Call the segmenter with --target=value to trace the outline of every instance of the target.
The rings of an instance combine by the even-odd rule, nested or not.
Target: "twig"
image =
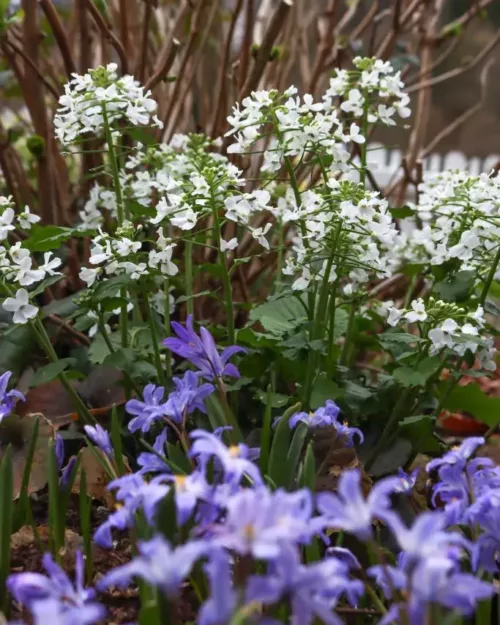
[[[124,47],[119,39],[112,30],[112,26],[106,20],[92,0],[86,0],[86,4],[96,24],[104,38],[110,42],[117,52],[119,56],[121,64],[121,69],[123,74],[128,74],[128,59]]]
[[[50,25],[62,56],[67,76],[71,78],[72,73],[76,72],[76,68],[67,36],[54,6],[51,0],[40,0],[40,5]]]
[[[176,39],[173,39],[171,43],[171,48],[164,60],[162,64],[148,80],[145,85],[145,91],[152,90],[167,76],[169,71],[172,66],[177,55],[178,50],[180,46],[180,42]]]
[[[500,29],[488,44],[472,59],[460,67],[452,69],[437,76],[411,86],[406,90],[409,94],[422,89],[426,89],[440,83],[465,73],[469,71],[478,65],[496,46],[500,41]]]
[[[240,101],[252,91],[258,87],[258,84],[268,61],[274,44],[283,27],[292,5],[292,0],[281,0],[280,4],[273,15],[268,28],[264,36],[263,41],[256,54],[252,69],[241,90],[239,96]]]
[[[452,36],[455,36],[455,33],[463,30],[480,12],[493,3],[493,0],[481,0],[476,2],[458,18],[442,27],[439,35],[435,38],[434,42],[438,44]]]
[[[223,99],[225,89],[227,68],[236,23],[243,5],[243,0],[237,0],[237,4],[233,13],[225,44],[217,83],[216,94],[216,105],[211,127],[210,136],[215,137],[217,132],[218,124],[223,108],[226,103]]]
[[[25,52],[23,49],[13,42],[10,38],[5,38],[5,44],[7,45],[26,62],[37,75],[40,80],[44,85],[47,88],[57,101],[59,100],[60,94],[51,83],[47,80],[38,66]]]
[[[77,339],[81,344],[88,346],[91,344],[91,340],[89,337],[73,328],[68,322],[57,315],[48,315],[47,320],[53,323],[59,327],[70,335]]]
[[[153,9],[152,2],[145,0],[144,17],[142,36],[142,40],[139,61],[138,77],[140,82],[144,82],[147,60],[147,51],[150,25]]]
[[[420,154],[420,158],[424,158],[445,138],[455,131],[461,126],[483,106],[485,102],[487,93],[487,82],[489,70],[496,60],[491,57],[486,63],[481,72],[480,77],[481,95],[479,101],[471,107],[446,127],[437,134],[434,138]]]

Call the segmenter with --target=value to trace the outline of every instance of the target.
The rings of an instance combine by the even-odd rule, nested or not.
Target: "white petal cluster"
[[[396,72],[390,62],[374,59],[356,57],[353,61],[356,71],[349,71],[342,69],[337,69],[323,98],[327,108],[333,107],[333,103],[341,99],[340,108],[343,112],[355,118],[360,119],[367,113],[367,121],[371,124],[380,122],[386,125],[395,125],[394,117],[397,113],[402,118],[408,118],[411,113],[409,106],[410,98],[404,91],[404,85],[399,71]]]
[[[500,244],[500,178],[497,174],[474,176],[458,171],[448,171],[438,174],[426,175],[419,189],[419,204],[411,206],[418,219],[408,219],[403,225],[402,231],[396,238],[393,252],[395,260],[401,264],[406,262],[433,265],[437,266],[452,260],[462,270],[474,272],[478,279],[484,276]]]
[[[445,349],[457,356],[464,356],[468,350],[475,355],[483,369],[489,371],[493,371],[497,368],[494,358],[496,351],[493,345],[493,338],[480,335],[485,325],[484,310],[480,305],[475,311],[471,312],[448,303],[431,299],[426,306],[422,299],[412,300],[409,309],[390,308],[387,320],[388,324],[394,327],[403,322],[425,324],[421,328],[421,337],[426,338],[429,344],[429,355],[439,354]]]
[[[65,93],[59,98],[59,107],[54,119],[54,123],[56,136],[63,145],[71,145],[83,135],[89,134],[102,136],[106,119],[112,127],[121,122],[128,126],[145,126],[154,125],[162,128],[162,124],[156,115],[157,103],[151,96],[151,92],[145,92],[143,86],[129,74],[119,78],[116,63],[110,63],[105,67],[101,67],[91,70],[85,75],[74,74],[71,80],[64,87]]]
[[[29,208],[27,205],[23,212],[16,215],[14,209],[14,204],[11,196],[0,196],[0,241],[7,239],[9,233],[17,229],[27,232],[32,228],[33,224],[40,222],[40,216],[31,213]]]

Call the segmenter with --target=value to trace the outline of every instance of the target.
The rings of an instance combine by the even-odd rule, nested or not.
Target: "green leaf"
[[[269,392],[266,393],[260,389],[257,389],[254,394],[254,397],[260,401],[265,405],[270,401],[272,408],[281,408],[285,406],[289,403],[290,399],[290,395],[285,395],[278,393],[273,393],[269,394]]]
[[[99,284],[96,288],[93,294],[93,298],[98,302],[108,298],[116,296],[122,288],[128,287],[131,283],[135,282],[127,275],[120,275],[107,279]]]
[[[315,462],[313,449],[311,441],[307,447],[307,448],[299,479],[299,486],[302,488],[308,488],[312,491],[314,491],[316,478],[315,475]]]
[[[13,478],[12,451],[10,445],[3,456],[0,466],[0,493],[1,501],[0,528],[0,609],[5,613],[8,603],[8,597],[5,584],[8,575],[10,571],[10,549],[13,520]]]
[[[342,336],[344,336],[347,330],[349,319],[349,314],[346,310],[342,308],[338,308],[335,312],[335,318],[333,338],[335,340]]]
[[[173,462],[177,466],[181,468],[184,474],[189,475],[192,471],[192,466],[185,452],[179,444],[173,445],[167,441],[166,445],[167,453],[167,461]]]
[[[284,486],[287,482],[288,477],[287,472],[287,466],[285,462],[288,455],[292,436],[292,432],[289,426],[289,422],[291,418],[296,412],[300,410],[301,403],[299,402],[287,410],[278,422],[272,442],[269,460],[269,470],[268,474],[277,487]]]
[[[32,360],[33,353],[36,344],[36,340],[30,327],[26,326],[13,326],[10,332],[0,337],[0,372],[11,371],[18,375],[24,367],[25,363]]]
[[[250,322],[253,323],[259,322],[270,334],[277,336],[281,336],[293,330],[307,321],[307,314],[304,306],[297,297],[291,296],[278,299],[273,301],[269,301],[253,309],[250,313]]]
[[[381,343],[382,347],[388,351],[397,359],[408,353],[409,348],[413,350],[417,344],[424,340],[419,337],[408,333],[390,330],[382,334],[378,335],[379,342]]]
[[[393,378],[405,387],[418,386],[425,386],[430,377],[437,372],[441,365],[441,359],[437,356],[425,358],[415,367],[411,367],[405,366],[399,367],[393,371]]]
[[[64,358],[44,366],[38,369],[32,379],[30,385],[32,388],[48,382],[54,379],[67,368],[74,365],[76,362],[76,358]]]
[[[286,478],[285,487],[289,489],[292,488],[297,477],[297,469],[302,452],[303,447],[308,433],[308,426],[304,423],[300,423],[295,429],[287,456],[286,461]]]
[[[248,327],[237,331],[236,336],[236,343],[239,345],[246,345],[251,347],[276,349],[278,345],[278,339],[269,335],[256,332]]]
[[[104,359],[102,364],[111,367],[121,370],[129,370],[134,363],[134,360],[138,357],[134,349],[128,347],[126,348],[120,347],[113,352],[108,354]]]
[[[312,409],[316,409],[325,404],[327,400],[331,399],[332,400],[339,398],[342,394],[342,390],[336,383],[329,379],[327,379],[324,373],[315,380],[312,389],[310,404]]]
[[[51,225],[46,226],[34,226],[29,237],[23,242],[23,247],[33,252],[45,252],[59,248],[59,247],[72,236],[84,234],[75,229]]]
[[[62,275],[58,275],[54,276],[51,276],[42,281],[34,290],[29,293],[31,298],[35,297],[40,294],[43,293],[46,288],[49,287],[63,279],[65,277]]]
[[[109,349],[102,335],[101,334],[97,334],[89,348],[88,355],[90,361],[94,364],[102,364],[106,358],[110,353]],[[109,338],[112,345],[115,349],[119,349],[121,344],[120,334],[117,331],[112,333],[108,333]]]
[[[412,444],[414,450],[421,453],[430,454],[442,452],[442,448],[434,433],[434,428],[436,419],[428,415],[418,415],[405,418],[399,425],[402,436],[408,439]]]
[[[390,209],[390,213],[391,213],[394,219],[403,219],[414,216],[415,214],[415,210],[411,209],[410,207],[405,205],[405,206]]]
[[[270,384],[267,390],[266,409],[264,415],[263,425],[261,431],[260,451],[259,462],[262,474],[266,475],[268,471],[269,454],[272,424],[272,388]]]
[[[438,283],[434,286],[434,290],[440,297],[443,301],[458,302],[462,302],[468,299],[474,286],[475,278],[474,273],[470,271],[461,271],[453,275],[449,276],[444,280]]]
[[[478,385],[473,383],[465,386],[456,386],[445,402],[444,408],[452,412],[466,412],[471,414],[477,419],[490,427],[500,423],[500,397],[491,397],[485,394]],[[443,385],[445,389],[447,385]]]
[[[78,292],[67,297],[63,298],[59,300],[55,300],[43,307],[42,311],[44,317],[54,314],[58,315],[64,318],[68,317],[78,310],[80,309],[79,305],[75,301],[76,296],[77,298]]]

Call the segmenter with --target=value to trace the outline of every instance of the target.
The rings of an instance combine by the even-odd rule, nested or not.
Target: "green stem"
[[[368,471],[372,466],[378,455],[383,450],[386,443],[392,432],[393,427],[399,420],[401,412],[404,408],[407,402],[412,395],[413,389],[409,387],[404,390],[394,408],[389,418],[378,442],[375,446],[365,465],[365,469]]]
[[[192,255],[193,253],[192,240],[188,237],[185,244],[185,273],[186,295],[187,300],[186,301],[187,315],[194,315],[193,283],[193,270]]]
[[[102,110],[106,139],[108,146],[108,153],[111,169],[116,200],[117,210],[117,221],[119,226],[121,226],[124,219],[124,209],[119,176],[119,166],[114,147],[112,133],[108,118],[105,104],[102,104]]]
[[[171,334],[170,306],[170,282],[167,277],[164,281],[165,304],[164,309],[165,335],[167,339]],[[170,352],[167,353],[166,364],[167,378],[170,380],[172,377],[172,368],[171,357]]]
[[[159,347],[159,341],[155,321],[153,317],[148,295],[147,290],[143,289],[144,302],[146,307],[146,312],[152,340],[156,368],[158,373],[158,378],[162,386],[166,387],[165,371],[164,373]]]
[[[500,262],[500,245],[498,250],[493,263],[488,274],[485,285],[484,284],[483,290],[480,297],[480,305],[484,307],[489,290],[494,279],[494,276]]]
[[[225,254],[221,249],[221,236],[222,238],[219,213],[214,195],[211,188],[211,204],[214,221],[215,233],[217,242],[219,261],[223,271],[222,275],[223,279],[224,289],[227,328],[229,345],[235,345],[235,332],[233,310],[232,289],[230,275],[227,267]]]
[[[74,403],[76,411],[84,424],[90,425],[96,422],[86,405],[68,380],[63,371],[58,376],[58,378],[68,394],[70,395]],[[33,321],[29,321],[30,326],[35,336],[41,347],[51,362],[56,362],[59,360],[42,323],[38,318]]]
[[[282,221],[278,220],[277,226],[278,230],[278,241],[277,260],[277,264],[275,286],[275,292],[278,293],[281,291],[282,283],[282,273],[284,262],[284,227]]]
[[[460,372],[463,364],[465,360],[465,354],[457,361],[456,368],[459,375],[456,377],[451,376],[444,390],[436,408],[434,412],[434,416],[438,417],[454,388],[460,379]]]
[[[227,396],[222,379],[218,378],[217,381],[217,387],[219,392],[219,396],[223,407],[226,418],[226,423],[233,428],[229,434],[230,439],[234,444],[243,440],[243,436],[240,429],[238,422],[233,413],[228,403]]]
[[[350,306],[348,322],[347,328],[339,364],[344,366],[347,364],[352,332],[354,325],[354,321],[355,317],[356,307],[353,301]]]

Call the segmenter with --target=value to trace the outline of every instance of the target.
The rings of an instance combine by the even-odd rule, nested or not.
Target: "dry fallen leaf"
[[[107,507],[110,508],[113,506],[114,502],[112,495],[107,489],[109,479],[104,469],[96,458],[94,453],[99,454],[104,458],[104,454],[98,449],[93,451],[86,447],[80,450],[79,455],[80,462],[76,478],[71,492],[78,494],[80,491],[80,479],[82,467],[85,472],[86,488],[87,494],[93,498],[106,503]]]
[[[0,424],[0,460],[9,444],[12,448],[13,472],[13,488],[14,500],[20,496],[26,460],[33,434],[36,419],[39,418],[39,430],[28,483],[28,493],[31,494],[38,491],[44,487],[47,481],[48,446],[50,439],[54,439],[55,431],[51,423],[41,414],[27,414],[21,418],[15,415],[11,415],[3,420]]]

